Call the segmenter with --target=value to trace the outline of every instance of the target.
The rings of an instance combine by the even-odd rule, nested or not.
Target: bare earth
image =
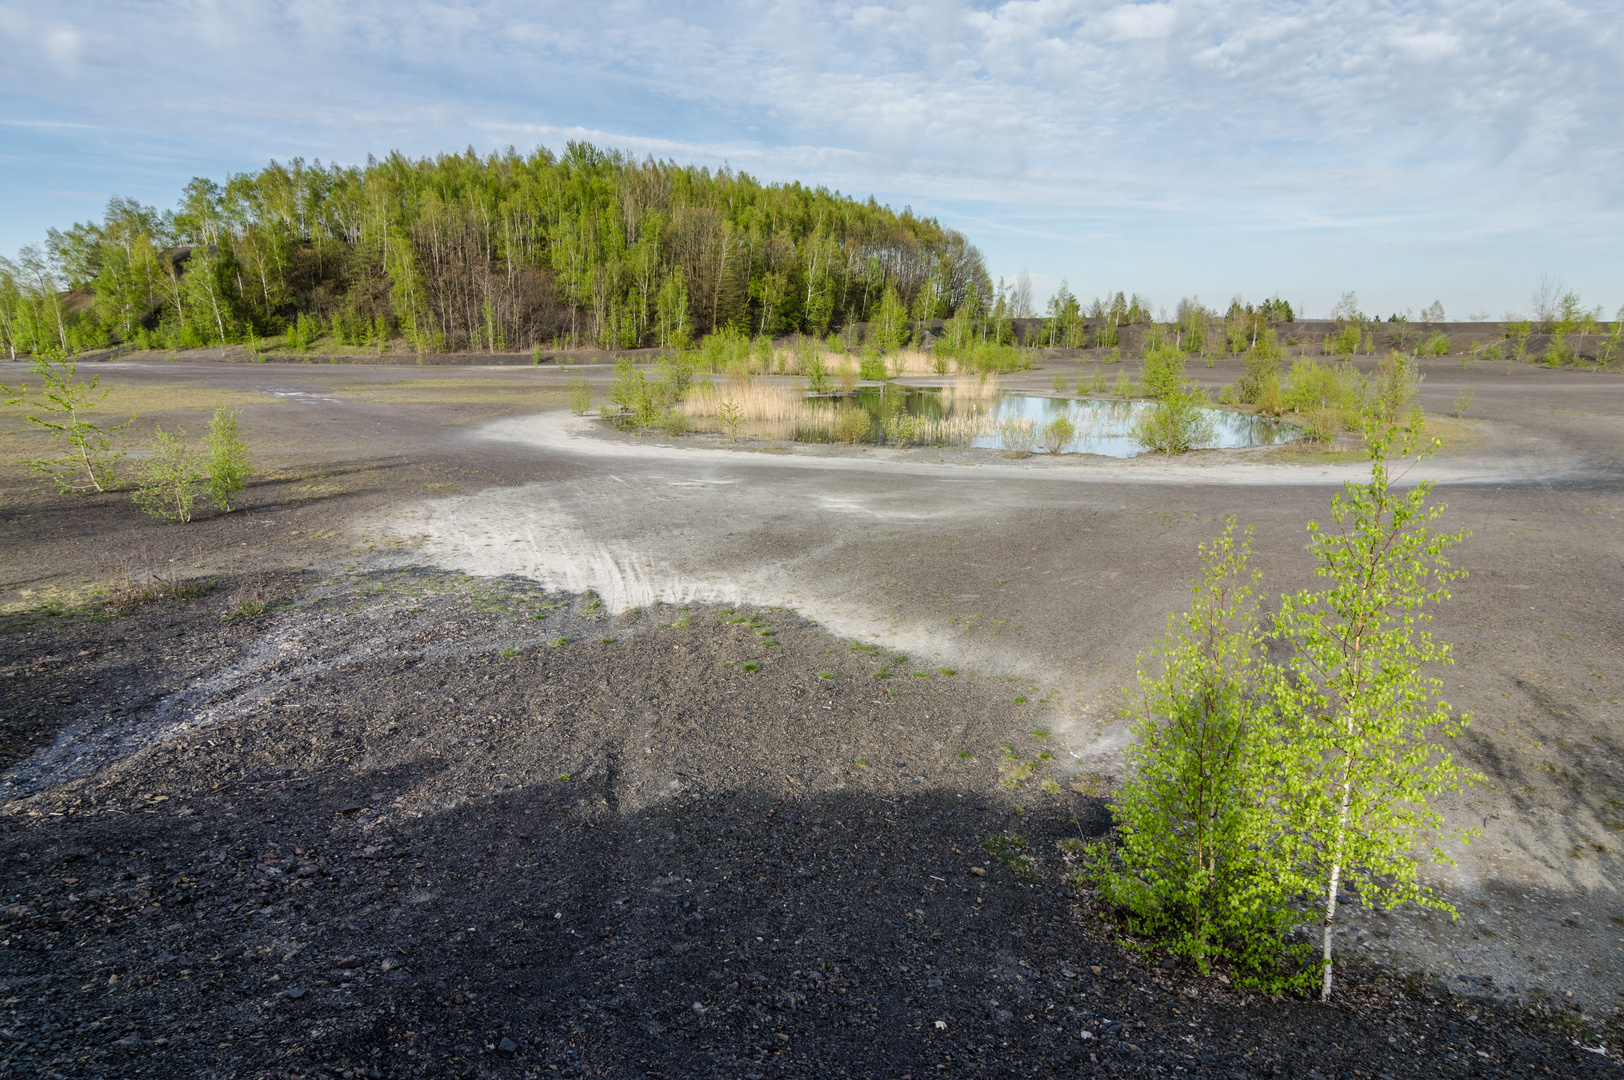
[[[14,415],[0,420],[0,600],[13,612],[0,639],[5,868],[0,1075],[650,1075],[1175,1073],[1190,1075],[1566,1075],[1615,1068],[1617,1044],[1596,1050],[1624,995],[1624,755],[1619,744],[1623,387],[1617,375],[1440,362],[1428,367],[1422,401],[1440,415],[1464,386],[1477,393],[1469,421],[1440,421],[1450,449],[1431,463],[1469,574],[1434,626],[1457,650],[1448,695],[1475,720],[1457,750],[1485,778],[1446,808],[1482,836],[1435,877],[1462,917],[1354,911],[1340,937],[1350,974],[1345,1008],[1258,1002],[1185,972],[1144,968],[1113,947],[1082,899],[1069,898],[1057,838],[1099,834],[1124,732],[1115,708],[1138,655],[1185,603],[1197,549],[1232,514],[1255,527],[1257,559],[1275,593],[1307,583],[1306,525],[1358,466],[1287,451],[1199,454],[1182,460],[1006,459],[983,452],[802,447],[620,434],[567,414],[560,369],[153,363],[90,364],[141,441],[156,422],[200,432],[214,402],[238,403],[261,473],[245,511],[170,527],[140,514],[126,495],[54,496],[16,464],[43,448]],[[213,582],[201,596],[104,605],[101,589],[153,577]],[[1005,832],[1027,836],[1040,876],[1029,885],[979,847]],[[1010,381],[1045,391],[1061,360]],[[266,599],[270,614],[222,622],[246,599]],[[1234,361],[1195,374],[1230,382]]]

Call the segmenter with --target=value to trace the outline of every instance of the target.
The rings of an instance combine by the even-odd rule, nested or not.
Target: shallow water
[[[981,448],[1010,449],[1007,439],[1009,422],[1025,422],[1040,432],[1057,417],[1068,417],[1076,432],[1061,451],[1127,458],[1144,452],[1131,433],[1139,414],[1153,406],[1149,401],[1070,399],[1008,393],[977,401],[957,401],[934,388],[886,386],[860,389],[852,398],[873,418],[870,440],[877,443],[886,441],[887,422],[901,415],[924,422],[919,443],[954,442]],[[1273,418],[1224,409],[1208,409],[1217,437],[1206,448],[1227,449],[1274,445],[1293,441],[1302,434],[1296,427]],[[1044,450],[1040,433],[1033,450]]]

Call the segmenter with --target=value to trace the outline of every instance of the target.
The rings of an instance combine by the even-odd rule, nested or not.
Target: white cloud
[[[1129,41],[1164,38],[1171,32],[1176,14],[1174,4],[1126,4],[1112,9],[1104,14],[1102,21],[1110,29],[1112,38],[1118,41]]]
[[[1175,0],[1171,3],[930,0],[828,5],[808,0],[736,0],[690,5],[634,0],[595,5],[519,0],[258,3],[253,0],[150,0],[137,6],[58,0],[48,20],[0,5],[0,112],[13,124],[88,126],[95,133],[56,129],[63,174],[41,188],[72,188],[75,154],[114,173],[123,159],[215,174],[293,153],[349,160],[397,147],[416,153],[588,137],[656,155],[730,163],[765,175],[888,194],[994,222],[1007,236],[1137,234],[1148,244],[1167,244],[1160,221],[1192,223],[1214,250],[1261,233],[1307,247],[1376,227],[1440,237],[1617,236],[1624,205],[1624,146],[1615,117],[1624,93],[1624,8],[1556,0],[1421,0],[1398,8],[1372,0]],[[26,193],[0,186],[12,208]]]

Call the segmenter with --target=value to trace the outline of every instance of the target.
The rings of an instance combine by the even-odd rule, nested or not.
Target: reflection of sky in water
[[[1153,407],[1150,402],[1134,401],[1069,400],[1006,394],[993,405],[991,414],[995,423],[1017,420],[1034,422],[1039,431],[1057,416],[1069,416],[1077,432],[1066,452],[1091,453],[1115,457],[1132,457],[1144,452],[1131,434],[1138,414]],[[1216,438],[1209,448],[1224,449],[1272,445],[1292,441],[1297,435],[1297,430],[1272,418],[1228,410],[1206,409],[1215,422]],[[1002,449],[1003,444],[995,431],[971,444],[978,447]]]
[[[1010,421],[1031,422],[1039,432],[1053,419],[1067,415],[1077,431],[1065,451],[1128,458],[1144,452],[1131,435],[1137,415],[1153,406],[1149,402],[1087,399],[1074,400],[1004,393],[994,400],[960,411],[990,419],[987,433],[972,440],[971,446],[1003,450],[1004,444],[995,426]],[[1222,409],[1210,409],[1217,437],[1207,448],[1226,449],[1273,445],[1292,441],[1301,434],[1296,428],[1273,418]],[[939,390],[890,386],[861,390],[858,401],[880,420],[899,411],[939,420],[955,415],[951,402],[944,404]]]

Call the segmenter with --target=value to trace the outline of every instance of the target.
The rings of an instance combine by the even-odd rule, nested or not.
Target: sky
[[[729,165],[768,181],[803,180],[940,218],[979,245],[995,278],[1029,273],[1040,298],[1064,281],[1085,299],[1122,289],[1171,308],[1185,295],[1215,306],[1278,294],[1307,316],[1325,315],[1346,290],[1378,318],[1441,301],[1450,319],[1524,311],[1538,280],[1558,281],[1610,317],[1624,301],[1624,3],[1611,2],[1151,2],[702,3],[335,0],[60,0],[0,6],[0,253],[42,240],[46,228],[97,217],[113,193],[170,208],[191,176],[224,177],[294,156],[352,165],[370,153],[559,148],[572,138],[688,164]]]

